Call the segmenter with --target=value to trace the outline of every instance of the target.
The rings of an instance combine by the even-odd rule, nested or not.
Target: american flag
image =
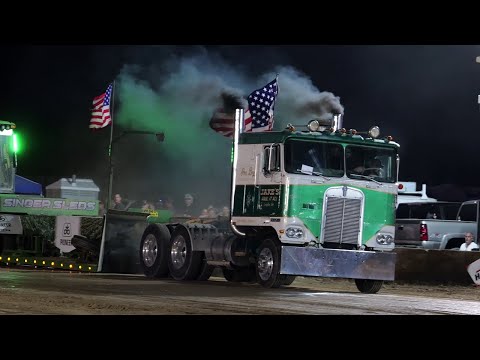
[[[278,87],[277,78],[276,78],[263,87],[253,91],[247,98],[248,103],[248,107],[245,113],[245,119],[244,132],[254,132],[271,131],[273,127],[273,114],[276,97],[278,93]]]
[[[106,92],[94,98],[93,101],[92,115],[89,126],[90,129],[98,129],[103,128],[111,124],[112,120],[110,114],[110,105],[113,88],[113,83],[110,83],[106,91]]]
[[[235,114],[231,112],[227,112],[223,109],[217,109],[214,113],[211,119],[209,124],[212,129],[217,132],[226,137],[232,137],[235,129]]]

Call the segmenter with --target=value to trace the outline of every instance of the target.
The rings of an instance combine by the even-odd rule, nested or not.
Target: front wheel
[[[288,275],[282,275],[279,273],[280,269],[281,249],[280,244],[272,239],[265,239],[258,249],[258,256],[256,262],[257,282],[264,287],[269,288],[277,288],[285,284]]]
[[[383,284],[383,280],[377,280],[359,279],[355,279],[355,283],[357,287],[358,290],[363,293],[372,294],[376,293],[379,291]]]
[[[295,281],[296,277],[297,276],[291,275],[286,275],[286,277],[283,283],[284,286],[288,286],[292,284]]]

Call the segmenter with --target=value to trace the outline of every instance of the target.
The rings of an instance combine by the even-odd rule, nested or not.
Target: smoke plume
[[[282,130],[287,123],[302,124],[313,117],[320,118],[331,117],[333,113],[344,113],[338,97],[329,92],[320,92],[307,76],[291,67],[277,66],[274,72],[263,74],[251,74],[236,66],[228,63],[220,57],[202,51],[192,56],[171,56],[160,60],[157,66],[125,65],[118,79],[119,103],[114,117],[116,132],[123,131],[127,132],[115,145],[114,161],[115,165],[114,192],[120,192],[127,198],[156,200],[160,197],[173,197],[177,207],[181,207],[184,193],[192,193],[202,209],[212,205],[219,207],[229,203],[231,167],[231,140],[213,131],[209,126],[209,121],[214,111],[219,108],[233,112],[236,107],[247,107],[246,97],[249,93],[270,81],[278,74],[279,91],[275,108],[275,119],[274,130]],[[128,134],[128,130],[140,130],[165,133],[165,142],[158,143],[153,135]]]

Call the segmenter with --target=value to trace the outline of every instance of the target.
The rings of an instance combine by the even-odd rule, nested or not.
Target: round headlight
[[[308,123],[307,127],[310,131],[314,131],[315,132],[319,130],[320,124],[318,120],[312,120]]]
[[[378,126],[373,126],[373,127],[369,129],[368,134],[370,137],[375,139],[376,138],[380,135],[380,130]]]

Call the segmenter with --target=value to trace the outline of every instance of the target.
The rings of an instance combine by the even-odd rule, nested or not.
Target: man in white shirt
[[[462,244],[460,248],[460,251],[470,251],[473,249],[479,249],[479,246],[474,242],[473,241],[473,234],[469,232],[465,233],[465,243]]]

